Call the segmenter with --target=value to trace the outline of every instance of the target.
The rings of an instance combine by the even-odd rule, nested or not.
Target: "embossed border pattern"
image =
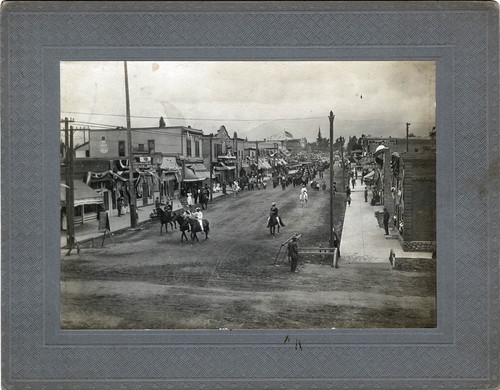
[[[184,389],[305,389],[418,388],[489,389],[498,385],[498,209],[498,10],[494,2],[342,2],[146,2],[7,2],[2,9],[2,376],[5,389],[147,389],[151,388]],[[439,157],[438,190],[445,199],[438,242],[445,266],[438,267],[438,279],[447,287],[437,299],[440,323],[453,322],[428,339],[425,332],[408,332],[374,331],[355,331],[338,333],[328,342],[328,334],[303,335],[316,341],[299,350],[268,338],[275,333],[241,334],[237,344],[209,332],[186,333],[180,343],[170,343],[171,333],[123,332],[58,332],[53,330],[58,311],[59,224],[56,209],[59,190],[58,151],[59,112],[57,67],[52,66],[60,59],[102,58],[111,60],[136,59],[139,53],[196,60],[199,55],[216,59],[218,53],[226,58],[268,58],[274,49],[284,59],[370,59],[435,58],[440,67],[437,78],[446,81],[438,90],[438,142],[449,155]]]

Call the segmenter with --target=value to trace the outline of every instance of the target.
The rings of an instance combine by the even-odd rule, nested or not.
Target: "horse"
[[[268,226],[270,230],[270,234],[274,236],[276,232],[276,228],[277,226],[278,235],[280,231],[280,226],[285,226],[284,225],[282,225],[282,221],[277,217],[273,215],[269,217],[268,222]]]
[[[183,239],[185,238],[187,243],[189,241],[187,236],[185,232],[190,231],[190,227],[189,218],[187,218],[181,215],[175,215],[175,220],[179,226],[179,228],[181,232],[181,244],[183,243]]]
[[[197,233],[201,231],[201,228],[198,220],[194,218],[190,217],[185,217],[181,215],[176,215],[176,221],[179,225],[180,230],[182,234],[181,235],[181,242],[182,244],[185,237],[187,243],[189,241],[185,231],[191,231],[191,240],[193,241],[196,239],[197,242],[199,242],[197,235]],[[208,219],[203,219],[202,224],[203,222],[203,232],[205,233],[206,239],[208,239],[209,225]]]
[[[306,191],[304,191],[300,193],[299,198],[302,209],[307,202],[308,200],[308,195]]]
[[[173,231],[175,226],[176,229],[177,227],[175,216],[177,215],[172,211],[168,212],[161,209],[162,208],[157,208],[157,215],[160,221],[161,226],[160,227],[160,236],[162,233],[162,229],[164,224],[165,226],[166,232],[168,232],[168,225],[169,223]]]
[[[202,231],[200,224],[198,219],[192,218],[188,218],[189,224],[190,224],[191,236],[192,241],[197,240],[195,241],[199,242],[197,235],[197,233]],[[209,231],[209,223],[207,219],[203,219],[202,222],[203,228],[203,232],[205,235],[205,240],[209,239],[208,235]]]

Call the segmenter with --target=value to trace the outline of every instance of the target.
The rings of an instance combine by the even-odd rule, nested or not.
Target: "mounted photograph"
[[[436,67],[435,61],[60,61],[60,326],[62,330],[141,329],[169,330],[348,329],[437,328],[436,229]]]

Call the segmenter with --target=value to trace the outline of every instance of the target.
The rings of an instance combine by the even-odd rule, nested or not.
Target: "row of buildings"
[[[384,205],[392,217],[393,226],[400,240],[405,251],[434,251],[436,247],[436,131],[434,127],[428,137],[393,138],[389,137],[367,137],[363,144],[360,158],[352,160],[353,167],[371,172],[365,183],[369,184],[372,190],[374,203]]]
[[[75,222],[79,223],[96,218],[98,210],[117,213],[117,200],[121,197],[127,202],[129,187],[128,181],[131,174],[135,180],[137,204],[147,205],[154,203],[154,196],[159,196],[161,200],[178,198],[197,187],[218,183],[230,183],[244,176],[259,176],[270,172],[272,168],[287,165],[286,159],[304,149],[306,140],[288,138],[277,140],[250,141],[235,134],[230,135],[224,125],[214,134],[206,134],[201,130],[189,126],[161,127],[152,128],[131,128],[133,159],[132,170],[129,169],[127,131],[124,127],[93,130],[80,130],[85,134],[83,142],[74,147],[73,163]],[[66,147],[61,143],[61,183],[65,183],[66,167]],[[66,189],[62,185],[61,190],[62,213],[65,212]]]

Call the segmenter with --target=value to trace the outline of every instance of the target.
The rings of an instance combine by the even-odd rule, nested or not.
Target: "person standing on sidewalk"
[[[390,215],[386,207],[384,207],[383,222],[384,227],[386,236],[387,235],[389,235],[388,227],[389,225]]]
[[[117,200],[117,207],[118,213],[118,217],[121,217],[122,213],[123,202],[123,198],[120,196]]]
[[[351,201],[351,191],[349,186],[347,186],[346,189],[346,200],[348,204],[349,208],[350,207]]]
[[[291,272],[297,273],[298,258],[298,251],[297,236],[293,235],[292,239],[293,240],[288,243],[288,255],[291,260]]]
[[[191,190],[188,190],[187,195],[187,204],[189,208],[190,212],[191,210],[191,206],[195,205],[194,204],[193,198]]]
[[[338,249],[337,250],[338,257],[340,257],[340,241],[338,236],[334,228],[332,228],[333,234],[333,247]]]
[[[365,202],[367,202],[368,196],[368,187],[365,186],[364,195]]]

